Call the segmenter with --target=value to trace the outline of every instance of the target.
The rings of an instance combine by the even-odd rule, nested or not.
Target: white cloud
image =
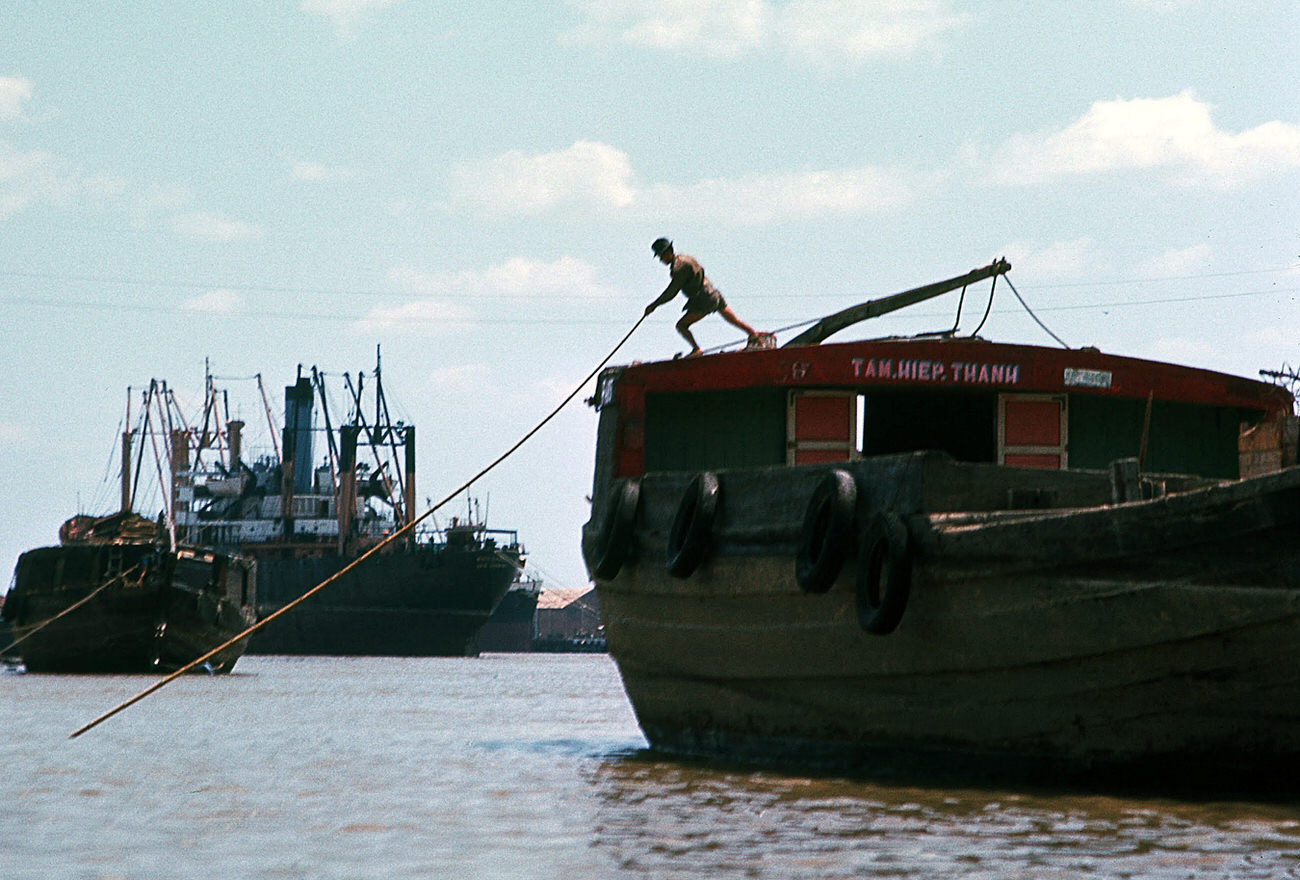
[[[191,195],[183,188],[163,188],[153,186],[132,194],[132,184],[124,178],[106,174],[88,174],[70,167],[52,154],[42,151],[20,151],[0,139],[0,220],[41,204],[63,209],[84,208],[123,210],[137,225],[145,225],[161,214],[172,214],[171,226],[178,234],[197,240],[226,241],[255,237],[261,233],[256,226],[243,222],[228,220],[207,212],[178,213],[191,201]]]
[[[296,180],[311,182],[339,182],[355,179],[358,175],[356,170],[345,166],[329,165],[320,162],[299,160],[293,163],[291,170],[291,177]]]
[[[684,185],[660,184],[646,187],[638,183],[627,154],[609,145],[581,141],[566,149],[533,157],[516,150],[490,160],[462,165],[453,172],[452,205],[490,215],[536,216],[554,210],[629,210],[658,219],[707,215],[723,221],[744,224],[784,218],[808,218],[871,214],[912,202],[918,183],[905,173],[872,166],[834,170],[807,169],[783,174],[757,174],[735,179],[717,178]]]
[[[427,377],[429,385],[437,389],[448,390],[485,387],[491,384],[490,380],[491,374],[489,369],[485,364],[477,363],[470,363],[437,368],[429,372]]]
[[[50,154],[38,151],[21,152],[11,146],[6,142],[0,140],[0,183],[10,183],[34,176],[42,169],[52,164]]]
[[[192,200],[192,195],[186,188],[178,186],[167,187],[156,185],[148,185],[144,190],[130,200],[129,211],[133,219],[140,225],[144,225],[160,214],[177,214]]]
[[[1293,318],[1276,323],[1257,327],[1245,332],[1240,336],[1238,341],[1247,351],[1254,346],[1283,349],[1289,347],[1295,348],[1300,337],[1300,323]]]
[[[1139,274],[1152,277],[1175,277],[1197,272],[1203,270],[1209,263],[1212,256],[1212,249],[1208,244],[1202,243],[1184,248],[1168,250],[1142,263],[1137,270]]]
[[[571,257],[563,257],[555,261],[545,262],[514,258],[501,265],[484,271],[474,283],[475,288],[508,293],[553,293],[571,296],[604,297],[612,293],[611,289],[597,281],[595,267],[585,261]]]
[[[175,231],[182,236],[197,240],[226,242],[257,237],[260,232],[256,226],[240,221],[230,220],[208,212],[196,211],[179,215],[173,218],[172,224]]]
[[[653,5],[636,0],[569,0],[583,21],[563,38],[569,42],[600,45],[621,44],[676,53],[728,57],[767,51],[781,52],[818,65],[834,60],[856,62],[873,56],[910,54],[928,45],[934,45],[943,34],[965,22],[966,17],[950,11],[948,0],[807,0],[779,3],[772,0],[661,0]]]
[[[952,12],[943,0],[895,0],[891,2],[864,3],[859,0],[795,0],[781,8],[777,24],[779,45],[788,53],[820,67],[833,60],[857,61],[876,56],[908,56],[928,47],[936,47],[944,34],[964,24],[969,16]]]
[[[1217,344],[1205,339],[1195,339],[1184,337],[1161,337],[1152,340],[1149,346],[1149,352],[1143,355],[1149,358],[1170,363],[1196,365],[1212,364],[1219,360]]]
[[[351,35],[355,24],[363,17],[377,11],[393,6],[398,0],[302,0],[301,9],[305,12],[322,16],[330,21],[334,26],[337,34],[343,38]]]
[[[614,34],[619,41],[630,45],[670,51],[696,51],[717,56],[732,56],[758,46],[764,41],[772,11],[764,0],[665,0],[648,6],[639,2],[612,2],[596,0],[577,4],[588,16],[587,26],[596,28],[596,33]]]
[[[1300,126],[1274,121],[1235,134],[1216,128],[1211,117],[1211,108],[1188,91],[1167,98],[1100,101],[1093,104],[1086,114],[1062,129],[1015,136],[995,153],[990,173],[996,181],[1018,184],[1037,183],[1060,177],[1121,171],[1133,169],[1164,171],[1177,183],[1206,185],[1222,188],[1275,171],[1300,168]]]
[[[898,207],[912,201],[915,188],[902,174],[868,166],[863,168],[829,171],[807,170],[784,174],[754,175],[737,179],[712,179],[685,186],[658,185],[641,200],[651,211],[660,216],[712,216],[733,223],[760,223],[783,219],[812,219],[830,216],[852,216],[873,214]]]
[[[464,164],[453,171],[451,189],[452,201],[472,206],[489,213],[536,215],[555,208],[625,207],[636,197],[628,156],[620,150],[600,143],[580,141],[563,150],[539,155],[528,155],[516,150],[482,162]]]
[[[374,308],[351,328],[355,334],[369,336],[422,335],[437,334],[443,332],[453,325],[460,327],[470,322],[470,313],[465,309],[449,302],[437,300],[419,300],[395,306],[383,306]]]
[[[438,332],[450,324],[461,325],[474,322],[474,313],[465,302],[485,300],[507,301],[510,309],[519,301],[550,296],[554,302],[571,302],[582,299],[612,297],[616,291],[598,281],[596,268],[582,260],[567,256],[550,262],[516,258],[482,270],[454,272],[425,272],[405,265],[389,271],[389,278],[402,291],[420,298],[398,306],[385,306],[371,310],[354,328],[358,333],[399,332],[423,334]]]
[[[714,56],[732,56],[761,45],[767,28],[764,18],[770,14],[766,0],[666,0],[650,5],[634,0],[568,0],[583,18],[579,25],[562,37],[563,42],[598,45],[620,44],[674,52],[694,51]]]
[[[502,264],[482,270],[451,273],[427,273],[408,267],[400,267],[389,272],[390,279],[405,291],[426,295],[453,296],[560,294],[567,296],[602,297],[611,295],[611,289],[597,281],[595,267],[582,260],[567,256],[550,262],[513,258]]]
[[[23,118],[23,104],[32,97],[32,89],[31,82],[25,78],[19,77],[0,77],[0,120],[15,120]]]
[[[39,151],[20,152],[4,141],[0,141],[0,220],[10,216],[38,202],[57,203],[65,201],[75,189],[75,183],[66,176],[58,172],[51,156],[47,153]]]
[[[237,292],[227,289],[214,289],[184,302],[181,306],[183,310],[219,315],[235,314],[241,310],[244,304],[244,297]]]
[[[34,439],[34,435],[29,426],[11,422],[0,421],[0,445],[20,445],[28,443]]]
[[[1150,9],[1160,12],[1173,12],[1201,5],[1204,0],[1123,0],[1128,5],[1142,9]]]
[[[1041,281],[1076,277],[1095,270],[1103,264],[1103,257],[1092,240],[1088,236],[1075,239],[1055,242],[1044,245],[1030,241],[1012,242],[1000,250],[1011,264],[1017,276]]]
[[[532,390],[531,397],[550,406],[558,405],[574,391],[572,377],[563,377],[543,376],[530,383],[528,387]],[[588,395],[594,390],[594,382],[587,389]]]

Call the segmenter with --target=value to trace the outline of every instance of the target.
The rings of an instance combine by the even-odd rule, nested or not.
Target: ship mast
[[[127,392],[126,412],[121,441],[121,471],[120,504],[121,513],[131,512],[132,502],[131,476],[132,470],[131,462],[132,444],[131,413],[131,389],[128,385]]]
[[[378,345],[376,353],[374,423],[367,422],[363,397],[365,373],[357,372],[355,385],[350,374],[344,374],[346,387],[351,397],[351,410],[347,423],[339,426],[339,466],[337,503],[340,549],[344,547],[353,527],[357,497],[357,445],[363,442],[370,447],[375,464],[374,478],[382,482],[386,498],[393,510],[395,528],[400,528],[410,522],[415,510],[415,438],[414,425],[393,424],[382,382],[382,358]],[[399,457],[399,445],[405,455]],[[388,456],[381,454],[386,448]]]

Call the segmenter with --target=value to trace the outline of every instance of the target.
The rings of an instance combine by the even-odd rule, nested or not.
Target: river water
[[[1300,804],[1184,800],[900,786],[677,762],[647,752],[612,662],[604,655],[486,655],[463,659],[302,658],[245,657],[230,677],[183,677],[73,741],[68,734],[153,683],[154,678],[0,674],[0,878],[242,878],[785,878],[1249,878],[1300,877]]]

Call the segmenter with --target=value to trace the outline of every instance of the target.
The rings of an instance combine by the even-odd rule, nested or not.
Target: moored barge
[[[653,747],[676,753],[733,759],[824,764],[875,774],[949,774],[1040,780],[1213,781],[1265,786],[1300,773],[1300,488],[1292,396],[1280,386],[1205,370],[1081,349],[1005,344],[947,334],[822,344],[826,337],[862,319],[1006,273],[1000,260],[979,270],[831,315],[781,348],[610,368],[601,375],[592,516],[583,531],[584,551],[596,583],[607,642],[641,726]]]

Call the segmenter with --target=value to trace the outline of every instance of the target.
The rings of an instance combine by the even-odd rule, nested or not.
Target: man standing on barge
[[[690,255],[674,253],[673,243],[665,238],[659,238],[652,245],[653,254],[670,269],[670,282],[661,295],[644,309],[647,316],[681,292],[687,297],[684,312],[675,327],[692,348],[686,357],[700,356],[702,352],[690,330],[691,326],[715,311],[728,322],[747,333],[749,348],[773,348],[776,340],[773,334],[759,332],[738,317],[706,276],[700,263]]]

